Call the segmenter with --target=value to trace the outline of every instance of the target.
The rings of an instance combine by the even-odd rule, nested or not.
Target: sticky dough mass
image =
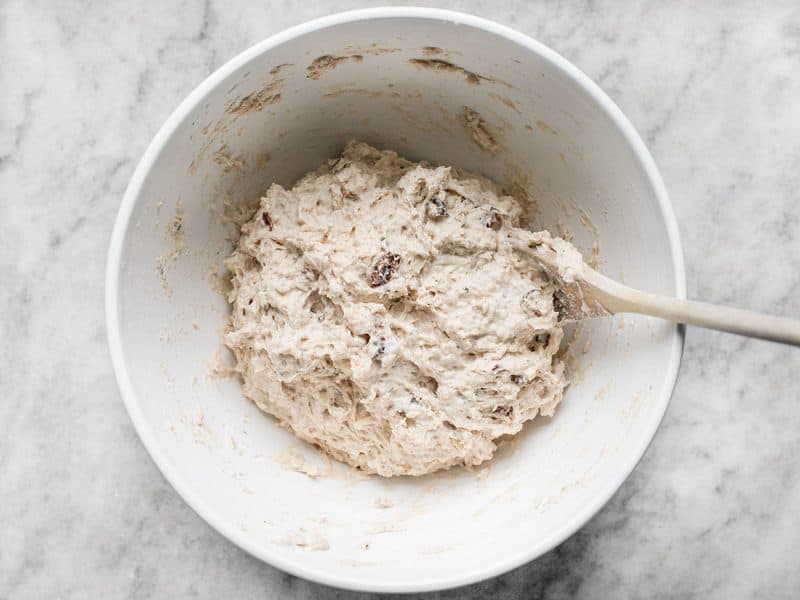
[[[289,191],[273,183],[251,220],[243,225],[238,245],[226,264],[232,273],[232,317],[224,340],[235,356],[245,395],[296,435],[352,466],[385,476],[420,475],[456,465],[477,465],[491,458],[500,442],[519,432],[525,422],[539,415],[553,415],[567,384],[563,364],[556,356],[563,334],[553,303],[554,286],[528,249],[546,244],[573,264],[581,264],[577,250],[562,239],[519,228],[523,207],[490,180],[449,167],[414,163],[390,152],[352,141],[340,156],[305,176]]]

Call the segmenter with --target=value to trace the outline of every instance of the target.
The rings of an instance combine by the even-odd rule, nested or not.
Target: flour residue
[[[382,509],[392,508],[393,504],[390,499],[384,497],[380,497],[375,500],[374,506],[377,508]]]
[[[564,501],[566,497],[576,490],[586,487],[590,482],[596,478],[599,471],[600,466],[603,462],[607,454],[607,450],[604,446],[600,451],[590,466],[580,475],[571,481],[560,486],[556,493],[534,499],[531,505],[532,508],[538,512],[546,512],[548,508],[559,504]]]
[[[587,211],[579,207],[576,207],[579,217],[580,222],[586,229],[592,237],[590,256],[586,263],[593,268],[597,268],[599,264],[599,254],[600,250],[599,243],[599,233],[597,228]]]
[[[331,474],[331,464],[327,457],[324,458],[325,464],[321,466],[310,461],[298,451],[293,448],[287,448],[278,456],[278,464],[288,470],[294,471],[305,475],[312,479],[325,476]]]
[[[232,354],[221,343],[217,348],[215,354],[208,365],[207,372],[207,376],[212,379],[224,379],[236,377],[238,374],[235,368],[234,360]]]
[[[380,46],[376,43],[373,43],[366,47],[349,45],[345,47],[346,51],[351,54],[378,56],[399,52],[402,49],[391,47],[384,47]]]
[[[292,66],[292,63],[282,63],[273,68],[269,71],[270,75],[275,76],[279,75],[285,70]]]
[[[278,78],[271,81],[259,90],[231,102],[226,108],[226,113],[237,115],[245,115],[252,112],[259,112],[269,105],[277,103],[281,100],[281,95],[279,91],[284,80]]]
[[[275,543],[286,546],[293,546],[314,551],[324,551],[329,550],[330,546],[327,540],[317,531],[308,531],[301,527],[296,530],[286,532],[280,537],[275,540]]]
[[[446,54],[442,48],[434,46],[427,46],[423,47],[421,51],[424,56],[428,57],[432,57]]]
[[[313,80],[319,80],[322,76],[338,67],[340,65],[347,62],[354,62],[359,63],[363,61],[363,54],[351,54],[338,56],[328,55],[322,55],[313,60],[306,68],[306,77]]]
[[[464,107],[461,117],[461,122],[475,144],[482,150],[492,155],[496,154],[498,150],[498,144],[488,124],[478,112],[468,107]]]
[[[185,250],[184,212],[181,201],[179,198],[176,202],[174,215],[167,225],[166,230],[166,235],[168,239],[172,240],[172,249],[166,254],[162,254],[156,258],[156,270],[160,280],[163,289],[167,296],[172,296],[172,291],[168,279],[168,273],[171,266]],[[157,207],[159,212],[161,207]]]
[[[438,72],[458,74],[464,76],[466,81],[471,85],[478,85],[483,81],[493,81],[491,78],[475,73],[448,61],[438,58],[418,58],[414,59],[409,59],[409,63],[419,68]]]
[[[521,112],[514,101],[507,97],[493,92],[489,92],[489,96],[497,100],[507,107],[515,112],[521,116]]]
[[[536,218],[540,211],[539,205],[532,191],[533,187],[533,177],[530,171],[522,168],[515,162],[508,161],[505,165],[506,192],[514,198],[520,205],[523,211],[522,223],[527,227],[533,229],[537,228]]]
[[[547,133],[551,135],[557,135],[558,133],[557,131],[545,122],[541,120],[537,120],[536,125],[542,132]]]
[[[222,175],[226,175],[234,171],[243,171],[245,164],[244,159],[240,157],[233,157],[227,144],[223,144],[215,153],[213,157],[214,162],[222,167]]]
[[[213,435],[206,419],[206,415],[202,409],[198,409],[192,417],[183,416],[182,419],[189,428],[196,444],[208,446]]]
[[[374,524],[363,532],[367,535],[377,535],[405,531],[405,527],[398,523],[393,521],[385,521]]]
[[[333,98],[345,95],[358,95],[370,98],[377,98],[382,96],[382,92],[378,90],[369,90],[360,88],[344,87],[339,88],[335,88],[330,91],[323,94],[323,97],[328,98]]]
[[[445,553],[451,550],[451,548],[447,546],[440,545],[438,546],[428,546],[419,550],[420,554],[425,555],[432,555]]]

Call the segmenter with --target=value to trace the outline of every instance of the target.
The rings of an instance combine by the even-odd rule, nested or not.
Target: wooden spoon
[[[575,321],[621,313],[635,313],[653,316],[664,319],[792,345],[800,346],[800,320],[772,316],[735,308],[719,306],[701,302],[689,301],[642,292],[611,279],[593,269],[584,263],[575,264],[575,260],[564,269],[564,257],[549,243],[541,243],[526,247],[543,266],[556,284],[555,303],[562,321]]]

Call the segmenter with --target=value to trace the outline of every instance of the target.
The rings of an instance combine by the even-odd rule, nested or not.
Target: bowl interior
[[[148,152],[129,190],[117,230],[118,266],[112,245],[111,343],[123,393],[140,434],[162,470],[193,507],[223,533],[253,553],[290,572],[335,585],[376,590],[427,589],[465,583],[508,569],[549,549],[594,514],[635,465],[659,423],[672,388],[681,342],[674,326],[646,318],[603,319],[579,327],[569,354],[573,382],[556,416],[533,422],[484,469],[452,471],[416,479],[371,479],[327,461],[288,434],[241,396],[237,381],[213,376],[228,308],[219,290],[223,259],[230,253],[231,211],[240,205],[253,205],[271,181],[287,185],[335,154],[353,137],[416,159],[454,165],[489,176],[535,204],[537,226],[570,235],[588,258],[596,242],[602,271],[643,289],[664,294],[682,294],[679,266],[658,186],[605,102],[564,70],[561,60],[523,38],[470,18],[421,11],[326,20],[268,41],[244,54],[205,82],[171,119]],[[475,143],[463,121],[465,106],[481,115],[500,149],[492,155]]]

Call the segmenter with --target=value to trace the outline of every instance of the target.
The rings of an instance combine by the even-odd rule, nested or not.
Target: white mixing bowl
[[[252,554],[288,572],[337,587],[388,592],[429,590],[465,584],[507,571],[548,551],[582,526],[603,506],[638,462],[657,429],[673,389],[682,350],[683,331],[669,323],[631,317],[602,320],[583,326],[569,355],[574,381],[555,417],[536,419],[482,471],[455,470],[418,479],[362,477],[340,464],[330,465],[243,398],[236,380],[209,376],[228,310],[214,277],[230,250],[230,224],[220,217],[225,202],[254,204],[271,181],[286,185],[339,152],[348,139],[359,139],[413,158],[453,165],[481,173],[534,198],[540,227],[569,231],[588,257],[594,240],[599,244],[601,270],[641,289],[684,297],[684,269],[675,220],[659,173],[634,129],[610,99],[580,71],[549,49],[511,29],[469,15],[419,8],[383,8],[333,15],[278,34],[240,54],[204,81],[173,113],[147,149],[126,191],[113,233],[107,269],[107,321],[110,350],[122,395],[139,435],[161,471],[191,507],[222,534]],[[491,155],[473,142],[461,120],[465,106],[481,113],[500,148]],[[315,479],[298,471],[321,471]]]

